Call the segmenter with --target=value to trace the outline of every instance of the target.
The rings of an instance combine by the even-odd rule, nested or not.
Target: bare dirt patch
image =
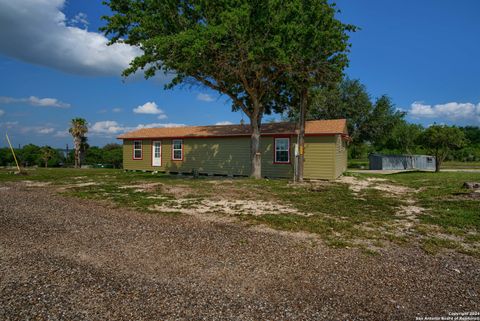
[[[49,182],[44,182],[34,181],[26,180],[22,182],[28,187],[45,187],[51,185],[51,183]]]
[[[158,186],[163,185],[162,183],[138,183],[140,184],[124,185],[123,185],[118,188],[123,189],[133,189],[138,192],[144,192],[151,191],[155,190]]]
[[[416,190],[403,186],[384,183],[389,180],[381,178],[375,178],[359,179],[353,176],[343,176],[336,180],[341,183],[348,184],[350,189],[357,194],[363,190],[370,188],[382,191],[387,195],[394,196],[394,197],[404,195],[410,193],[414,193]]]
[[[159,205],[155,205],[149,209],[162,212],[178,212],[188,214],[220,213],[232,216],[239,215],[252,215],[256,216],[270,214],[291,214],[295,215],[310,216],[307,214],[303,213],[292,207],[271,202],[264,201],[244,200],[232,200],[194,199],[180,199],[168,202]]]

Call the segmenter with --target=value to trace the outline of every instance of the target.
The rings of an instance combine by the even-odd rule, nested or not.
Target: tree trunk
[[[76,137],[74,140],[74,146],[75,150],[74,152],[75,164],[75,168],[80,168],[80,147],[81,143],[80,139]]]
[[[308,90],[304,90],[300,98],[300,105],[298,125],[299,130],[297,138],[298,150],[298,160],[297,164],[295,182],[303,182],[304,170],[304,144],[306,115],[308,94]]]
[[[260,139],[261,131],[260,133],[261,119],[261,115],[255,114],[251,117],[251,127],[252,131],[251,136],[251,171],[250,175],[252,178],[259,179],[261,178],[261,160],[260,143]]]
[[[438,150],[435,154],[435,172],[439,172],[440,171],[440,167],[442,162],[441,156],[439,151]]]
[[[45,168],[48,168],[48,160],[45,160]]]

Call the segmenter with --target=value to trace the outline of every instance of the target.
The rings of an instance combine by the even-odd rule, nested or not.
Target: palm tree
[[[88,132],[88,129],[86,120],[82,118],[75,118],[71,120],[71,126],[69,130],[70,134],[72,135],[74,140],[75,160],[75,168],[80,168],[81,164],[81,159],[82,145],[86,140],[85,134]]]
[[[54,157],[56,153],[56,151],[52,148],[49,146],[43,146],[41,150],[41,157],[44,162],[46,169],[48,166],[48,161]]]

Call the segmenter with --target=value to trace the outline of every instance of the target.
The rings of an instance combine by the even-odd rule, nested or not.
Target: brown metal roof
[[[251,133],[250,125],[246,124],[244,125],[224,125],[202,126],[177,127],[165,128],[144,128],[125,133],[116,138],[120,139],[151,138],[160,138],[165,137],[169,138],[192,137],[217,137],[240,136],[249,136]],[[306,122],[306,135],[318,135],[347,134],[346,123],[346,119],[336,119],[334,120],[318,120]],[[282,122],[280,123],[271,123],[261,124],[261,135],[282,135],[295,134],[296,124],[288,122]]]

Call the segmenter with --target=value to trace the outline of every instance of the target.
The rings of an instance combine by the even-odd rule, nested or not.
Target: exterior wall
[[[262,162],[262,176],[267,177],[292,178],[293,176],[294,147],[296,140],[294,137],[290,136],[290,155],[290,162],[283,164],[274,164],[274,158],[275,160],[274,151],[274,142],[276,137],[272,137],[262,137],[261,140]],[[282,137],[286,136],[278,136],[278,138]]]
[[[335,170],[335,178],[336,178],[342,175],[347,169],[347,157],[348,159],[347,145],[346,140],[342,139],[341,135],[336,135],[336,151]]]
[[[195,169],[202,173],[206,173],[232,175],[249,175],[250,171],[249,149],[250,143],[249,138],[245,137],[237,138],[198,138],[192,139],[187,138],[183,139],[183,160],[172,160],[172,138],[165,139],[143,140],[143,159],[139,160],[133,160],[133,140],[124,140],[124,147],[123,151],[124,161],[124,169],[139,170],[177,172],[190,172]],[[152,141],[162,141],[162,159],[161,166],[152,166]]]
[[[307,136],[305,139],[305,153],[304,174],[304,178],[311,179],[336,179],[336,173],[335,162],[337,161],[336,156],[336,136]]]
[[[141,160],[133,160],[133,140],[124,140],[123,157],[124,169],[131,170],[163,171],[168,172],[190,172],[194,169],[201,173],[232,175],[250,175],[250,137],[230,137],[226,138],[183,138],[184,147],[183,160],[179,161],[172,160],[172,138],[142,140],[143,156]],[[340,176],[346,166],[346,148],[343,153],[337,145],[341,139],[339,134],[335,136],[325,136],[305,137],[305,168],[304,177],[312,179],[333,179]],[[293,177],[294,147],[297,138],[290,135],[290,164],[274,164],[274,141],[275,137],[271,136],[261,137],[262,167],[262,177],[280,177],[289,178]],[[152,141],[162,141],[162,159],[161,166],[152,166]]]

